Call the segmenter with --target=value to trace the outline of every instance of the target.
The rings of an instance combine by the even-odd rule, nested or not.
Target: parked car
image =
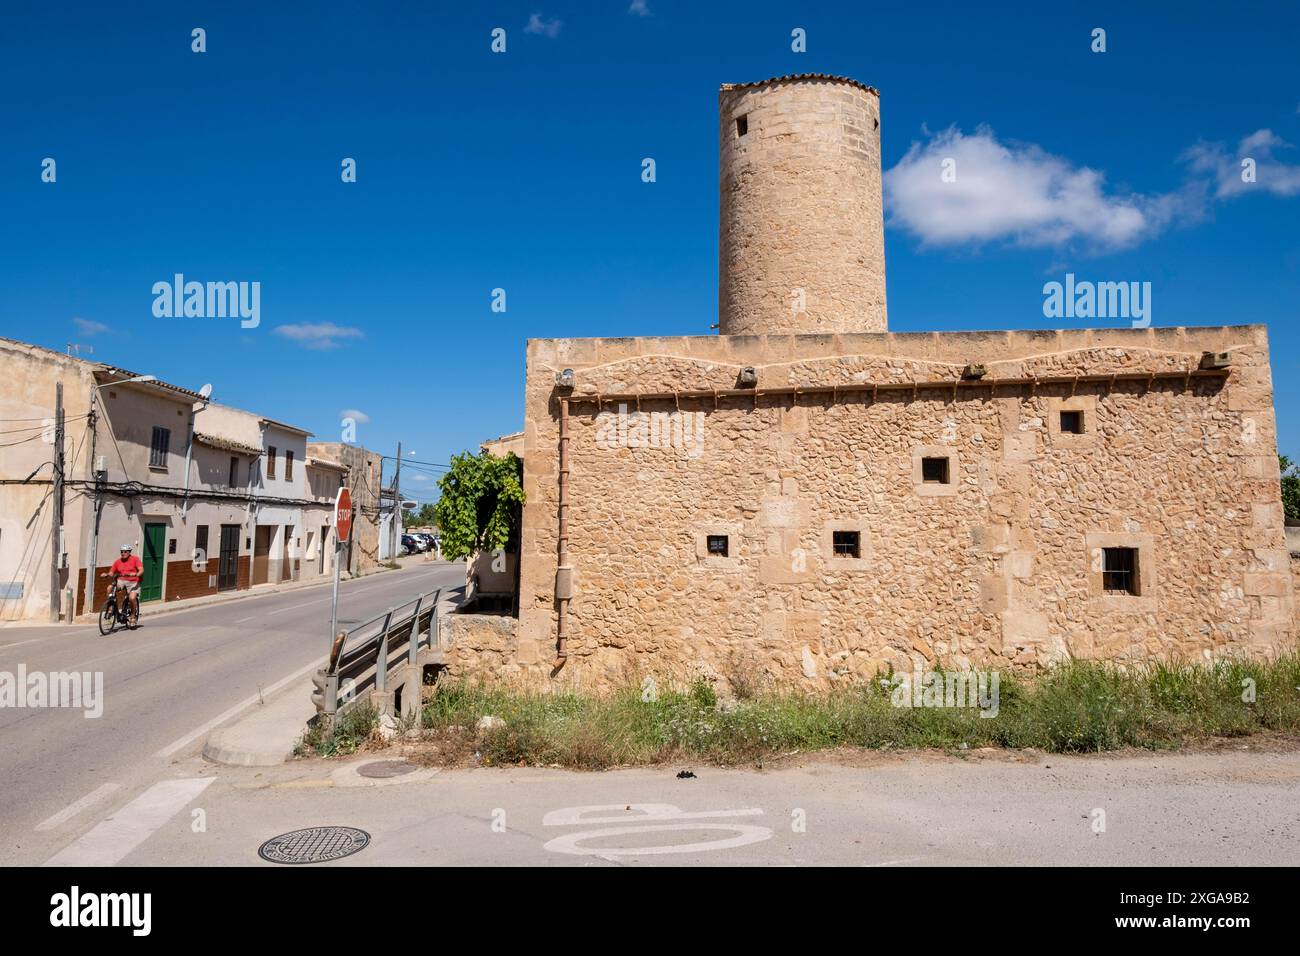
[[[429,552],[434,551],[436,546],[435,540],[432,534],[421,532],[416,532],[412,534],[423,546],[424,551]]]
[[[401,546],[403,554],[410,554],[419,553],[422,549],[420,544],[413,535],[403,533],[401,536]]]

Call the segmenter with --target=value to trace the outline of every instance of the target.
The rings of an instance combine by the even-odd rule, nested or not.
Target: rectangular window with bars
[[[160,426],[153,426],[150,453],[150,466],[157,468],[166,468],[170,437],[170,430]]]
[[[1103,549],[1103,590],[1109,593],[1122,593],[1136,596],[1140,594],[1137,550],[1133,548],[1116,547]]]
[[[860,558],[860,532],[854,531],[833,531],[832,536],[833,553],[837,557]]]

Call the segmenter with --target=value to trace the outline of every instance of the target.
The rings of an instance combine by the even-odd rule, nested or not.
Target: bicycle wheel
[[[105,603],[98,620],[98,624],[100,633],[106,636],[112,633],[117,623],[117,618],[116,609],[111,599]]]

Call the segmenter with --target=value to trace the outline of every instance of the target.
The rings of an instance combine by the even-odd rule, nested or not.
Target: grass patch
[[[378,724],[378,714],[372,706],[357,707],[332,721],[323,715],[312,722],[294,749],[295,756],[320,756],[324,757],[345,756],[355,753],[370,737]]]
[[[712,686],[703,681],[644,700],[638,687],[628,687],[600,696],[527,692],[463,682],[440,685],[421,714],[421,726],[442,739],[470,739],[485,764],[558,765],[592,770],[624,765],[651,764],[686,759],[718,763],[748,762],[794,751],[808,752],[845,746],[878,749],[1008,747],[1063,753],[1086,753],[1124,748],[1167,749],[1216,737],[1242,736],[1261,732],[1300,733],[1300,657],[1294,654],[1274,662],[1221,663],[1203,666],[1154,665],[1122,669],[1106,663],[1069,661],[1031,679],[1000,673],[997,716],[983,717],[973,708],[896,707],[880,681],[817,695],[758,691],[742,699],[719,702]],[[480,716],[500,717],[504,724],[475,733]]]

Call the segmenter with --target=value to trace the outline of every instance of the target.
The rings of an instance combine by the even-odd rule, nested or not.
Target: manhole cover
[[[390,778],[410,773],[418,769],[415,765],[403,760],[383,760],[366,763],[359,767],[357,772],[361,776],[369,778]]]
[[[284,864],[305,864],[332,861],[354,854],[367,846],[371,836],[365,831],[350,827],[326,826],[297,830],[274,837],[262,844],[258,852],[260,857],[270,862]]]

